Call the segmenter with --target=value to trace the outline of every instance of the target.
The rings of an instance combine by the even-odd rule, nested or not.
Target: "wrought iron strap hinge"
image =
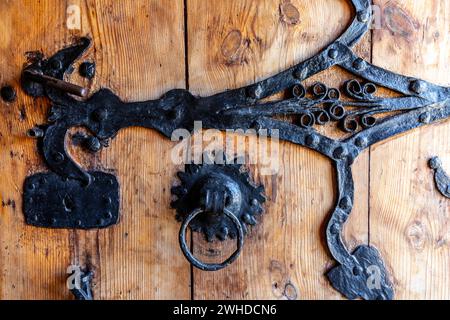
[[[168,138],[179,127],[192,131],[195,121],[202,121],[203,128],[226,129],[278,129],[280,139],[315,150],[329,158],[334,164],[337,174],[337,200],[326,229],[326,236],[328,247],[337,264],[327,275],[333,286],[348,298],[391,299],[394,291],[380,254],[374,246],[362,245],[351,253],[343,241],[342,229],[353,208],[354,190],[351,166],[357,156],[365,149],[378,142],[405,131],[450,118],[450,88],[439,86],[426,81],[397,74],[378,67],[356,55],[351,49],[368,30],[371,19],[371,3],[367,0],[351,0],[357,14],[348,29],[335,41],[317,55],[269,78],[247,86],[206,97],[197,97],[182,89],[172,90],[157,100],[125,103],[109,89],[102,89],[85,99],[75,99],[72,95],[87,96],[86,90],[63,80],[64,74],[71,70],[73,63],[89,48],[90,40],[86,38],[46,59],[40,52],[31,55],[22,75],[22,86],[27,95],[48,97],[52,104],[47,124],[34,129],[29,133],[39,139],[42,153],[51,172],[30,177],[25,181],[24,206],[27,223],[38,226],[76,228],[106,227],[118,221],[119,185],[115,177],[99,172],[89,172],[79,166],[66,151],[66,134],[71,127],[85,126],[92,135],[83,138],[90,151],[98,151],[124,127],[139,126],[156,130]],[[241,242],[245,224],[255,224],[255,215],[263,201],[262,190],[252,186],[235,171],[220,167],[197,167],[195,173],[188,164],[180,188],[172,190],[179,198],[173,205],[183,221],[180,242],[184,253],[195,266],[207,270],[216,270],[228,264],[212,266],[204,265],[191,256],[183,242],[184,231],[190,223],[194,229],[204,232],[207,237],[224,237],[234,234]],[[339,66],[363,80],[348,79],[341,88],[330,88],[319,82],[307,89],[303,84],[304,80],[333,66]],[[334,121],[346,135],[343,139],[333,139],[320,133],[315,127]],[[381,86],[397,92],[400,96],[393,98],[379,97],[376,89]],[[367,280],[371,275],[375,267],[379,276],[378,286],[367,286]],[[291,93],[286,98],[268,102],[265,98],[287,90]],[[242,199],[234,206],[225,205],[225,194],[231,199]],[[291,115],[296,120],[292,123],[278,119],[277,115]],[[186,195],[202,193],[202,200],[196,203]],[[437,165],[433,165],[439,182],[445,180]],[[89,64],[84,73],[93,76],[94,64]],[[95,200],[88,207],[87,200]],[[69,219],[68,211],[74,213]]]

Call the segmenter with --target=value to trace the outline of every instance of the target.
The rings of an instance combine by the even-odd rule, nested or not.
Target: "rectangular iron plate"
[[[39,173],[29,177],[25,180],[24,189],[24,210],[26,223],[33,226],[53,228],[69,228],[80,229],[103,228],[110,226],[118,222],[119,214],[119,183],[114,175],[102,172],[90,172],[93,179],[89,186],[84,186],[82,182],[72,179],[66,181],[57,174],[49,172],[50,173]]]

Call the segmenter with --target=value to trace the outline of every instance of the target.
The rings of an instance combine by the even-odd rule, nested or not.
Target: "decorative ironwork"
[[[94,300],[93,297],[92,293],[91,284],[93,276],[93,273],[90,271],[80,271],[80,275],[73,274],[69,276],[69,280],[75,277],[79,277],[80,278],[73,283],[71,284],[74,287],[70,289],[71,294],[72,293],[76,300]]]
[[[177,172],[180,180],[180,185],[172,187],[171,192],[178,198],[170,204],[177,210],[177,219],[183,222],[179,234],[180,246],[187,259],[196,267],[208,271],[219,270],[232,263],[240,254],[243,244],[243,238],[247,231],[246,225],[257,225],[257,216],[263,213],[262,203],[265,202],[264,187],[254,185],[248,172],[243,170],[239,160],[227,161],[224,154],[215,159],[208,159],[208,155],[204,154],[204,158],[201,165],[191,163],[185,165],[185,171]],[[185,237],[185,233],[189,224],[193,231],[202,232],[208,241],[218,240],[223,241],[229,238],[238,240],[238,248],[233,255],[224,262],[219,264],[207,264],[198,260],[189,252]]]
[[[445,197],[450,199],[450,176],[446,173],[442,167],[442,163],[440,159],[437,157],[432,157],[434,158],[430,159],[429,164],[430,168],[434,170],[434,180],[437,188],[441,194]]]
[[[326,233],[328,247],[337,264],[328,274],[331,284],[348,298],[389,299],[393,297],[393,288],[379,253],[374,246],[361,246],[351,253],[344,243],[342,235],[343,226],[352,211],[354,194],[351,166],[357,156],[365,149],[380,141],[408,130],[449,118],[450,114],[450,88],[439,86],[426,81],[397,74],[378,67],[357,56],[351,49],[368,30],[371,19],[370,0],[351,0],[356,12],[356,17],[344,34],[317,55],[269,78],[251,85],[206,97],[196,97],[182,89],[170,91],[158,100],[128,103],[123,102],[108,89],[102,89],[85,100],[77,100],[68,94],[86,95],[82,88],[63,82],[63,75],[70,69],[73,62],[88,48],[90,41],[84,37],[77,45],[64,49],[47,59],[41,54],[34,54],[23,73],[22,82],[25,91],[34,96],[47,96],[52,103],[48,125],[38,128],[43,154],[49,168],[62,178],[88,185],[93,183],[93,175],[82,168],[72,160],[65,147],[65,138],[68,130],[75,126],[84,126],[92,132],[91,143],[94,150],[100,150],[106,141],[114,137],[120,129],[130,126],[140,126],[157,130],[168,138],[176,128],[193,129],[194,120],[202,121],[203,128],[228,129],[265,128],[278,129],[280,138],[316,151],[332,160],[337,173],[337,202],[329,220]],[[344,86],[345,100],[337,89],[318,84],[312,87],[312,95],[308,96],[302,81],[333,66],[339,66],[365,81],[350,80]],[[344,138],[334,139],[324,136],[314,126],[337,120],[343,130],[348,133]],[[377,86],[388,88],[401,95],[394,98],[383,98],[376,95]],[[263,99],[286,90],[291,90],[292,96],[287,99],[267,102]],[[272,117],[276,115],[294,115],[298,120],[292,123]],[[367,285],[371,272],[375,272],[380,280],[376,286]],[[387,113],[386,117],[380,119],[377,115]]]
[[[67,181],[61,176],[52,172],[47,173],[39,173],[27,178],[24,184],[24,211],[26,223],[38,227],[91,229],[92,228],[104,228],[117,223],[119,218],[119,185],[115,176],[111,174],[100,172],[91,172],[89,173],[92,178],[92,182],[87,186],[79,183],[79,181],[68,179]]]

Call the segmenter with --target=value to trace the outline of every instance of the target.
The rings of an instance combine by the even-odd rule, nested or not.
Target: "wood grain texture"
[[[66,269],[71,263],[91,267],[94,272],[94,296],[98,299],[188,299],[190,292],[190,268],[178,248],[177,234],[179,226],[169,205],[170,191],[175,169],[170,163],[171,142],[150,130],[131,128],[121,131],[109,148],[94,156],[85,154],[75,148],[71,148],[71,154],[87,168],[113,171],[117,174],[121,187],[121,220],[118,225],[106,230],[81,231],[49,230],[24,226],[21,202],[22,183],[26,175],[45,169],[37,152],[35,141],[25,137],[26,130],[37,124],[44,123],[48,105],[42,100],[33,101],[19,90],[19,100],[13,104],[1,104],[7,116],[0,118],[1,168],[1,199],[3,203],[0,218],[0,298],[44,299],[71,298],[65,284]],[[142,100],[156,98],[169,89],[185,87],[183,1],[51,1],[2,1],[0,7],[6,18],[0,21],[1,38],[1,83],[11,83],[18,89],[17,82],[26,51],[37,49],[49,54],[70,43],[73,37],[88,35],[94,43],[84,59],[96,60],[97,70],[95,81],[82,83],[94,91],[101,87],[109,87],[125,101]],[[81,30],[66,30],[66,9],[71,3],[81,7]],[[68,80],[79,84],[83,82],[75,72]]]
[[[194,299],[332,299],[341,297],[328,283],[324,275],[331,262],[323,236],[325,223],[335,201],[334,174],[331,164],[327,159],[316,153],[291,144],[282,142],[279,147],[279,172],[270,176],[263,176],[258,165],[251,168],[255,180],[265,185],[268,201],[262,221],[251,230],[239,259],[227,269],[212,273],[194,270]],[[345,29],[351,18],[351,7],[344,1],[211,1],[189,0],[187,4],[188,20],[188,42],[189,88],[195,94],[206,95],[251,83],[276,73],[315,54],[331,42]],[[355,211],[346,229],[346,234],[351,246],[367,241],[368,233],[367,203],[368,159],[365,153],[355,165],[355,181],[360,191],[355,202]],[[223,259],[233,251],[235,245],[231,242],[212,245],[203,241],[202,236],[194,235],[194,252],[200,259],[208,262]],[[331,86],[340,86],[342,73],[325,72],[310,81],[322,81]],[[357,50],[367,57],[370,51],[367,38]]]
[[[22,211],[22,184],[25,176],[33,172],[43,170],[42,162],[37,152],[36,142],[26,137],[27,130],[36,124],[44,122],[47,108],[46,102],[40,99],[34,100],[20,93],[15,103],[0,103],[2,114],[0,118],[0,174],[1,178],[0,193],[2,205],[0,209],[0,299],[57,299],[70,297],[66,287],[66,268],[70,263],[69,230],[48,230],[25,226]],[[9,84],[18,89],[21,68],[25,60],[23,53],[35,48],[53,52],[57,43],[66,37],[62,24],[65,20],[65,6],[54,6],[52,1],[26,1],[23,8],[17,1],[1,1],[0,8],[3,16],[0,22],[0,84]],[[46,32],[51,27],[53,32]]]
[[[450,170],[450,124],[448,120],[441,123],[421,128],[375,145],[371,150],[370,209],[370,242],[380,249],[393,277],[397,299],[448,299],[450,295],[450,205],[448,200],[438,193],[434,185],[432,172],[427,165],[428,159],[435,155],[442,158],[446,171]],[[409,0],[401,1],[390,1],[378,0],[374,2],[380,6],[384,23],[382,30],[374,30],[373,47],[373,61],[378,65],[403,74],[419,77],[448,86],[450,82],[449,69],[450,47],[450,2],[444,0],[418,1]]]
[[[87,235],[92,245],[79,254],[97,256],[97,285],[95,293],[101,299],[189,299],[190,268],[179,250],[177,237],[179,226],[170,207],[170,188],[175,172],[170,159],[172,143],[155,132],[141,128],[131,128],[121,131],[108,149],[100,155],[101,167],[115,169],[121,185],[121,222],[112,228]],[[99,66],[98,83],[113,89],[125,102],[157,98],[169,89],[185,87],[183,1],[131,1],[101,1],[88,1],[89,21],[95,45],[95,59]]]

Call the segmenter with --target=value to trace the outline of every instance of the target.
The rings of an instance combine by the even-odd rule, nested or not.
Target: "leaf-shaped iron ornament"
[[[22,84],[25,91],[34,96],[47,96],[52,103],[49,123],[30,132],[40,140],[44,157],[51,171],[62,178],[88,185],[96,182],[94,174],[86,171],[74,162],[66,150],[65,137],[70,127],[85,126],[93,135],[87,138],[87,145],[94,151],[100,150],[120,129],[130,126],[140,126],[157,130],[168,138],[177,127],[192,130],[196,121],[202,121],[203,128],[214,128],[220,130],[258,128],[278,129],[280,138],[316,151],[332,160],[337,174],[337,200],[326,229],[326,237],[329,250],[337,264],[327,274],[333,286],[348,298],[381,299],[392,299],[394,291],[380,254],[374,246],[361,245],[351,253],[342,239],[343,227],[353,209],[354,189],[351,166],[357,156],[365,149],[378,142],[405,131],[449,118],[450,114],[450,88],[439,86],[426,81],[397,74],[375,66],[355,54],[351,49],[368,30],[371,19],[371,4],[369,0],[351,0],[357,14],[347,30],[335,41],[317,55],[269,78],[247,86],[206,97],[195,97],[186,90],[179,89],[170,91],[157,100],[126,103],[108,89],[102,89],[85,100],[77,100],[67,93],[85,95],[81,88],[65,83],[62,78],[91,43],[85,37],[77,44],[62,50],[47,59],[40,55],[35,55],[23,72]],[[318,83],[309,88],[310,96],[302,83],[305,79],[334,66],[340,66],[364,81],[350,80],[345,83],[343,93],[335,88],[327,88],[324,84]],[[335,120],[347,134],[343,139],[333,139],[322,135],[314,127]],[[398,98],[382,98],[377,96],[377,85],[400,93]],[[290,89],[291,95],[286,99],[267,102],[265,98]],[[276,115],[294,115],[297,120],[293,123],[281,120]],[[32,213],[25,211],[28,223],[43,226],[40,221],[35,221],[28,216]],[[382,113],[393,113],[381,119],[375,115]],[[25,193],[24,201],[32,203],[33,199]],[[68,223],[65,227],[83,227],[83,223],[77,226]],[[38,184],[33,186],[24,186],[26,191],[28,187],[41,188]],[[90,208],[93,215],[99,208]],[[54,223],[59,227],[63,227],[62,223]],[[67,214],[62,207],[61,214]],[[54,210],[59,210],[55,203]]]
[[[437,188],[441,194],[445,197],[450,199],[450,175],[447,174],[443,169],[441,160],[437,157],[433,157],[433,158],[429,160],[429,164],[430,168],[434,170],[434,180]]]

